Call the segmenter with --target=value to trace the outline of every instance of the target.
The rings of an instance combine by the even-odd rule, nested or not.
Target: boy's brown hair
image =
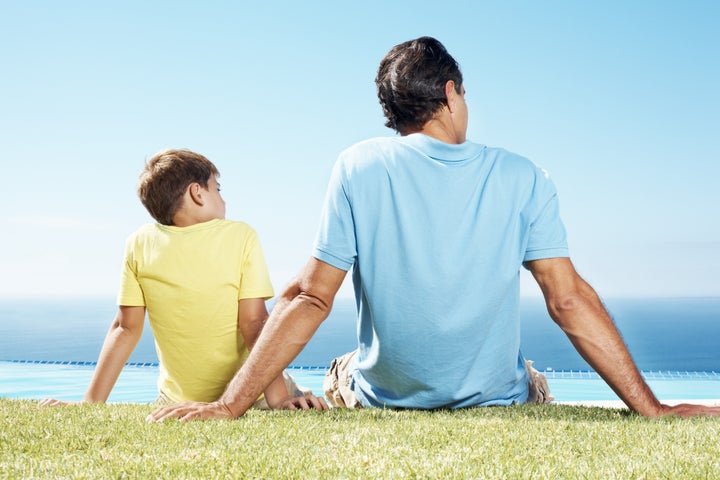
[[[158,153],[148,160],[141,174],[138,189],[138,195],[141,201],[152,217],[161,224],[168,225],[173,225],[173,218],[181,206],[183,196],[188,186],[193,183],[198,183],[204,188],[208,189],[208,182],[212,175],[220,175],[214,164],[202,155],[186,150],[169,149]]]

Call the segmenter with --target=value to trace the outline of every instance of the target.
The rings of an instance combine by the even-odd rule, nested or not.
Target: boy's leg
[[[550,403],[555,400],[551,394],[550,389],[545,376],[532,366],[533,361],[529,360],[525,360],[525,366],[530,378],[528,399],[526,403]]]
[[[289,394],[294,397],[312,395],[313,393],[311,389],[297,384],[295,380],[291,375],[284,371],[283,374],[285,384]]]
[[[325,377],[323,387],[326,398],[332,407],[349,408],[362,408],[362,404],[357,399],[351,387],[352,378],[350,374],[350,366],[354,357],[357,353],[357,349],[340,357],[334,359],[331,364],[330,368]]]
[[[153,404],[159,407],[162,406],[167,406],[175,404],[176,402],[172,400],[166,395],[161,391],[160,391],[159,395]]]

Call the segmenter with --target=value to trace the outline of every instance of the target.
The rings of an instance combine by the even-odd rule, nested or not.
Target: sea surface
[[[605,303],[612,315],[639,368],[645,371],[720,371],[720,298],[664,298],[660,299],[606,299]],[[112,299],[54,300],[18,300],[0,300],[0,360],[31,360],[93,362],[97,359],[104,337],[115,315],[116,307]],[[541,370],[590,370],[589,366],[577,353],[560,329],[551,321],[540,298],[523,298],[521,303],[522,349],[524,356],[535,361],[535,367]],[[333,358],[356,348],[354,300],[341,299],[336,301],[332,313],[291,366],[314,366],[327,367]],[[156,363],[157,359],[150,327],[146,324],[142,339],[129,360],[135,363]]]

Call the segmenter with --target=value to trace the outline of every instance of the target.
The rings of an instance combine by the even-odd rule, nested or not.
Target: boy
[[[245,223],[225,220],[225,203],[220,194],[219,173],[215,166],[203,156],[187,150],[167,150],[158,153],[148,161],[140,177],[138,194],[144,206],[158,223],[146,225],[130,236],[126,244],[118,313],[106,337],[91,381],[83,402],[105,402],[126,362],[141,337],[146,309],[153,332],[160,364],[158,402],[165,404],[187,401],[213,401],[220,397],[228,383],[246,359],[268,316],[265,302],[273,293],[263,254],[255,232]],[[324,401],[302,391],[286,373],[275,379],[255,405],[260,408],[328,409]],[[41,405],[63,404],[56,400],[44,400]]]

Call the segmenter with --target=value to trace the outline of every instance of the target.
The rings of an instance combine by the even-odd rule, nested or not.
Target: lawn
[[[158,425],[144,420],[153,407],[139,404],[79,405],[62,408],[38,408],[35,401],[0,399],[0,478],[318,478],[474,478],[591,479],[720,478],[720,420],[707,418],[685,419],[676,418],[646,419],[624,410],[552,405],[530,405],[445,411],[334,410],[327,412],[273,412],[251,411],[239,420],[184,423],[173,420]]]

